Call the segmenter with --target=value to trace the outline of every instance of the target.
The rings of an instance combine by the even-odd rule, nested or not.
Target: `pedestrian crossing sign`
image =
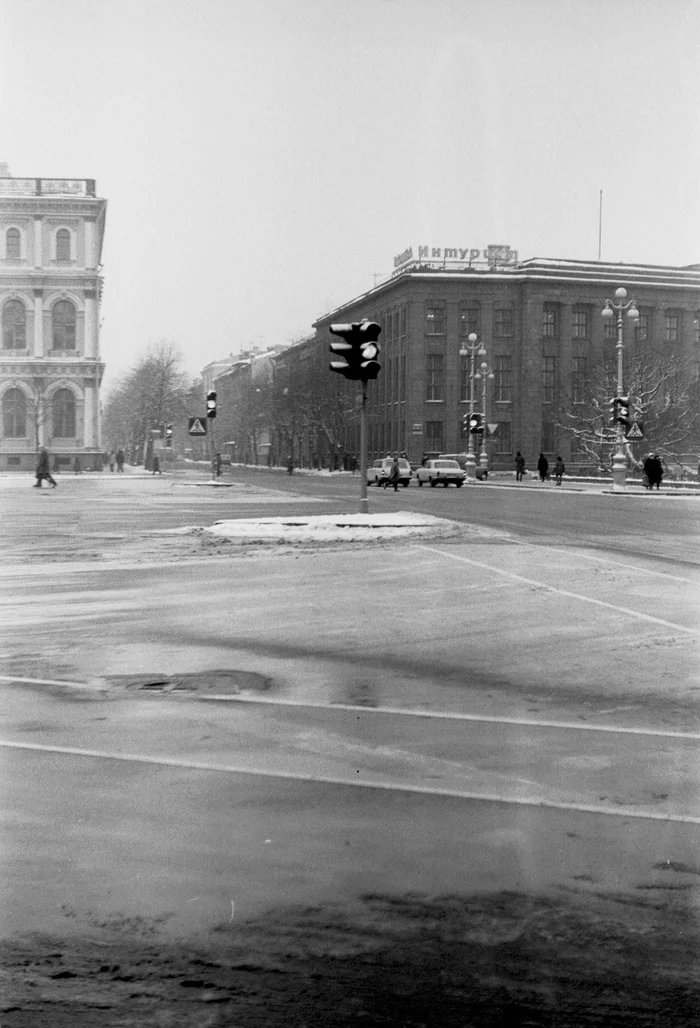
[[[191,436],[201,435],[207,435],[207,429],[206,422],[204,419],[197,417],[191,417],[189,420],[189,424],[188,431]]]
[[[643,424],[640,422],[633,422],[629,427],[626,433],[626,439],[639,439],[644,438]]]

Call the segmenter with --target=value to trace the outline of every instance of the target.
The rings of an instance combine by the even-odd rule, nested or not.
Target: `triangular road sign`
[[[643,423],[633,422],[629,427],[626,433],[626,439],[639,439],[644,438]]]
[[[491,435],[495,434],[498,428],[498,423],[488,423],[488,430],[490,435]]]
[[[190,435],[207,435],[207,430],[206,421],[198,417],[191,417],[189,420],[189,424],[188,431]]]

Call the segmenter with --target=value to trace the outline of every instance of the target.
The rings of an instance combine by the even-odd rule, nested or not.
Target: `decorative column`
[[[43,297],[43,290],[37,287],[34,291],[34,356],[38,358],[44,358],[45,354],[44,350]]]
[[[84,294],[84,303],[85,307],[84,316],[84,356],[89,359],[96,359],[98,355],[97,350],[97,313],[95,292],[86,290]]]
[[[84,239],[85,255],[84,264],[86,270],[92,270],[96,268],[95,251],[95,217],[86,217],[84,220]]]
[[[42,216],[35,214],[34,221],[34,265],[35,269],[39,269],[43,268],[43,233]]]

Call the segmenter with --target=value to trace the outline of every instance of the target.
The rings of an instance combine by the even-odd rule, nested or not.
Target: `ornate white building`
[[[102,280],[99,275],[107,201],[96,196],[94,179],[10,178],[6,165],[0,164],[0,320],[2,335],[0,349],[0,471],[34,467],[36,446],[47,445],[55,465],[70,468],[78,455],[83,470],[101,469],[100,408],[99,390],[104,369],[99,350],[99,315]]]

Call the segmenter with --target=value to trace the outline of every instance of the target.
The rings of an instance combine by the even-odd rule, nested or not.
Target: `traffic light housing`
[[[166,446],[172,446],[173,427],[172,424],[167,424],[165,431],[165,442]]]
[[[629,397],[615,397],[610,400],[610,407],[611,421],[614,425],[619,423],[627,427],[630,423],[630,402]]]
[[[377,340],[381,332],[380,324],[366,320],[358,323],[330,325],[330,332],[344,340],[340,342],[331,342],[330,351],[343,359],[330,362],[330,370],[343,375],[350,380],[361,380],[366,383],[369,379],[376,379],[381,367],[377,360],[380,350]]]
[[[483,415],[479,413],[474,413],[468,416],[468,426],[470,433],[475,434],[483,433],[484,427]]]
[[[217,413],[217,393],[214,391],[209,391],[206,398],[207,410],[207,418],[211,419],[216,417]]]

